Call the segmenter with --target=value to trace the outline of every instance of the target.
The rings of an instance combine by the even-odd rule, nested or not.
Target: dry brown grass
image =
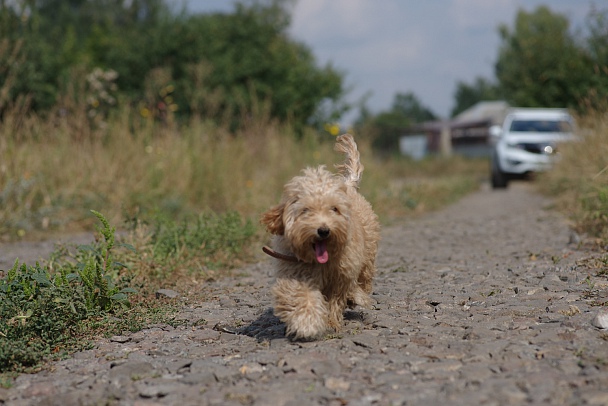
[[[112,224],[120,225],[125,218],[137,217],[157,211],[176,217],[186,213],[236,211],[246,218],[256,219],[261,212],[278,201],[284,183],[307,165],[327,164],[330,169],[341,159],[333,150],[333,138],[328,135],[322,136],[311,130],[298,137],[290,127],[262,117],[247,119],[249,124],[233,135],[224,128],[196,119],[185,125],[155,122],[141,117],[137,112],[124,107],[118,115],[108,117],[103,126],[92,125],[83,108],[68,101],[62,103],[63,107],[45,117],[26,113],[24,108],[7,113],[0,131],[0,235],[4,238],[35,238],[41,233],[91,228],[90,208],[102,212]],[[402,159],[376,160],[363,137],[356,134],[366,168],[362,189],[382,218],[389,219],[436,208],[476,188],[486,172],[486,162],[454,158],[449,160],[433,159],[417,163]]]
[[[604,112],[593,112],[578,119],[580,140],[561,146],[561,157],[555,168],[539,178],[539,187],[544,191],[556,197],[556,206],[570,217],[577,231],[597,239],[601,243],[608,243],[608,114]]]

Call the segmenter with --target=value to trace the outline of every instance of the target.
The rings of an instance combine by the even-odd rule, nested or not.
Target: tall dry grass
[[[608,114],[604,111],[596,111],[579,118],[578,123],[580,139],[576,142],[565,144],[560,147],[561,156],[555,167],[540,178],[538,182],[540,189],[556,197],[556,206],[569,216],[578,232],[596,238],[605,245],[608,241]]]
[[[88,209],[102,211],[115,224],[123,218],[157,210],[177,215],[184,212],[237,210],[246,216],[252,216],[276,197],[277,185],[284,181],[282,174],[293,173],[295,168],[319,158],[322,147],[306,140],[297,144],[288,128],[268,122],[263,131],[246,130],[235,136],[208,123],[194,120],[189,125],[181,127],[140,122],[136,112],[124,112],[120,116],[109,120],[104,129],[88,130],[84,136],[82,129],[88,127],[86,115],[74,115],[44,119],[38,116],[20,117],[19,126],[7,119],[0,128],[0,153],[3,158],[0,163],[0,234],[16,232],[21,235],[37,230],[88,227]]]
[[[254,100],[253,110],[241,115],[240,131],[227,131],[233,122],[221,126],[197,117],[180,124],[169,109],[161,118],[154,110],[156,93],[169,89],[166,71],[146,80],[151,99],[137,105],[124,101],[116,101],[112,94],[114,75],[98,70],[91,73],[75,67],[71,82],[67,84],[54,110],[43,114],[32,113],[27,96],[10,103],[4,96],[12,87],[10,74],[0,86],[0,109],[3,113],[0,129],[0,239],[31,238],[53,231],[89,230],[94,220],[90,215],[90,209],[103,213],[112,224],[121,224],[123,220],[144,217],[156,212],[176,218],[192,213],[236,211],[246,218],[257,219],[260,213],[278,201],[284,183],[306,166],[324,164],[331,168],[343,158],[333,152],[333,136],[320,134],[310,129],[297,134],[291,126],[270,119],[268,103]],[[431,159],[418,163],[396,158],[381,160],[374,157],[364,134],[356,134],[365,168],[362,190],[385,221],[439,207],[476,188],[486,173],[486,162],[461,159]],[[191,97],[193,103],[211,108],[219,102],[218,95],[199,94],[195,91]],[[6,57],[9,48],[0,46],[0,55]]]
[[[72,108],[52,113],[45,117],[19,111],[9,112],[0,130],[0,234],[6,237],[35,237],[37,233],[52,230],[73,230],[91,227],[90,208],[105,214],[112,224],[121,224],[122,220],[158,211],[177,217],[185,213],[234,210],[249,218],[256,219],[261,212],[278,201],[284,183],[307,165],[327,164],[330,169],[343,158],[333,152],[333,139],[330,135],[321,136],[311,130],[298,137],[291,127],[274,122],[264,117],[248,118],[249,124],[235,134],[203,120],[194,119],[186,125],[160,123],[142,118],[137,111],[125,107],[117,115],[109,117],[103,127],[92,128],[85,110]],[[376,160],[363,137],[358,137],[366,169],[362,189],[383,218],[389,219],[434,208],[476,188],[479,180],[485,173],[486,163],[455,158],[451,160],[430,160],[420,163],[396,159],[385,161]]]

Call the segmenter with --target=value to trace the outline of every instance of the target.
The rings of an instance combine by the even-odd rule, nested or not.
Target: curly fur
[[[297,257],[299,262],[290,262],[279,259],[272,259],[276,272],[276,281],[272,290],[275,300],[274,312],[286,325],[286,334],[296,339],[316,339],[330,330],[338,331],[341,327],[345,308],[354,305],[369,306],[372,280],[376,272],[375,261],[380,233],[378,220],[371,206],[357,190],[363,169],[355,141],[348,133],[337,138],[335,149],[346,156],[345,161],[338,166],[338,174],[331,173],[323,166],[305,169],[285,185],[281,202],[263,214],[261,220],[273,237],[273,248],[278,252]]]

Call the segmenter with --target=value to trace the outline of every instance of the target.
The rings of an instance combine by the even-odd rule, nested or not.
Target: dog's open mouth
[[[327,245],[326,241],[322,240],[321,240],[314,243],[313,242],[313,247],[315,251],[317,261],[322,264],[327,263],[329,259],[329,255],[327,249]]]

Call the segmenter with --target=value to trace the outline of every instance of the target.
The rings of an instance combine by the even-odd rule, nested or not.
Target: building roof
[[[453,124],[462,124],[470,122],[490,121],[491,125],[497,124],[501,124],[507,114],[510,107],[508,103],[504,101],[481,101],[454,117]]]

